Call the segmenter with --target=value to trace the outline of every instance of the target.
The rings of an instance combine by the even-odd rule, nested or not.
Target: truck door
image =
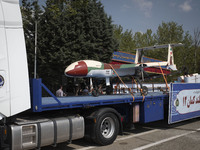
[[[8,117],[16,114],[26,110],[30,108],[30,101],[29,80],[28,73],[27,60],[25,42],[23,29],[22,24],[22,19],[19,4],[19,0],[0,0],[0,113]]]

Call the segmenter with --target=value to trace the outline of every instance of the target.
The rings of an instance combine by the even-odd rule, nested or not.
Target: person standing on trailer
[[[63,92],[63,87],[61,85],[60,87],[56,92],[56,96],[58,97],[62,97],[67,95]]]

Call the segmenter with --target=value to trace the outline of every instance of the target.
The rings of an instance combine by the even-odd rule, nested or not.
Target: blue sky
[[[158,26],[162,24],[162,22],[169,22],[173,21],[177,23],[178,25],[182,25],[184,31],[189,31],[190,34],[193,35],[194,29],[200,28],[200,0],[100,0],[104,6],[105,11],[108,15],[112,17],[113,23],[116,24],[121,25],[125,31],[126,29],[131,30],[134,32],[146,32],[147,29],[152,29],[153,32],[156,32]]]
[[[195,29],[199,28],[200,31],[200,0],[100,0],[104,7],[105,11],[108,15],[112,17],[113,23],[116,24],[121,25],[125,31],[126,29],[131,30],[134,32],[140,32],[144,33],[148,29],[152,29],[153,32],[156,32],[158,26],[162,24],[162,22],[169,22],[173,21],[177,23],[178,25],[182,25],[184,31],[189,31],[190,34],[193,35]],[[46,0],[38,0],[39,4],[44,4]]]

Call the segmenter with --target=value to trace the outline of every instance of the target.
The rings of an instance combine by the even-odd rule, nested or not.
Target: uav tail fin
[[[184,46],[183,45],[182,43],[177,43],[179,44],[171,44],[157,45],[146,47],[141,48],[137,48],[136,51],[135,64],[142,63],[143,61],[142,62],[143,53],[142,55],[143,51],[150,50],[158,49],[163,48],[167,48],[168,46],[168,60],[164,62],[166,66],[166,63],[168,68],[168,69],[175,70],[177,70],[176,65],[175,66],[174,61],[173,51],[172,47]]]
[[[135,63],[136,64],[144,62],[143,61],[143,59],[142,50],[140,50],[136,49]]]
[[[174,63],[174,58],[172,46],[169,44],[168,47],[168,60],[167,61],[168,69],[175,70],[177,70],[176,65]]]

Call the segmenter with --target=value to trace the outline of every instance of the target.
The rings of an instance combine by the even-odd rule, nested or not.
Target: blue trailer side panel
[[[145,123],[161,120],[165,119],[164,118],[164,100],[168,100],[168,96],[164,96],[166,97],[155,97],[149,98],[144,101],[145,102],[140,104],[141,108],[140,111],[141,109],[140,116],[140,121],[141,123]]]

